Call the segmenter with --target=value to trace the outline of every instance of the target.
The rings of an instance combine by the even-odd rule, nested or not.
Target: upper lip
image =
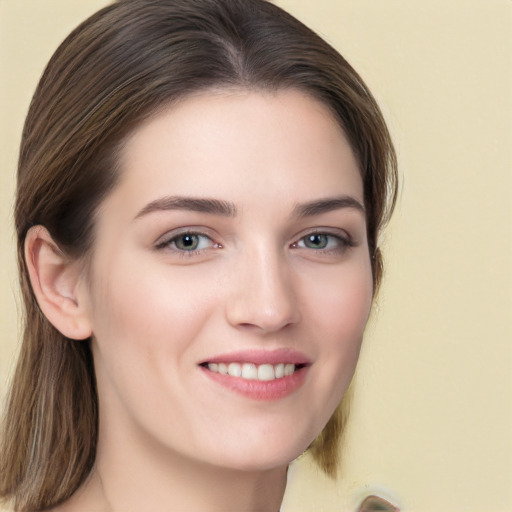
[[[270,364],[275,365],[281,363],[289,363],[297,365],[302,365],[311,364],[311,360],[304,354],[296,350],[283,348],[274,350],[247,350],[231,352],[217,355],[204,360],[199,364],[212,363],[229,363],[233,362],[240,363],[253,363],[257,365],[266,364]]]

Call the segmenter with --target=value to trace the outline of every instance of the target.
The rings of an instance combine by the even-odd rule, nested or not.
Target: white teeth
[[[275,373],[273,365],[269,364],[263,364],[258,367],[258,380],[267,381],[276,379],[275,378]]]
[[[208,369],[213,372],[235,377],[239,377],[250,380],[268,381],[281,378],[292,375],[295,372],[296,368],[295,364],[287,363],[289,364],[281,363],[276,365],[264,364],[258,366],[253,363],[244,363],[242,364],[233,362],[228,364],[224,363],[208,363]]]
[[[244,363],[242,367],[242,377],[246,379],[257,379],[258,377],[258,370],[256,365],[252,363]]]
[[[238,363],[230,363],[228,367],[228,374],[231,376],[236,377],[240,377],[242,374],[242,369],[240,364]]]
[[[287,376],[291,375],[294,373],[295,369],[295,365],[293,364],[286,364],[284,368],[284,375]]]

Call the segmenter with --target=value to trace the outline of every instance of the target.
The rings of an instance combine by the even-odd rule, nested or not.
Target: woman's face
[[[359,168],[342,130],[326,107],[300,92],[289,90],[273,94],[241,91],[213,92],[192,96],[148,121],[129,138],[121,156],[121,182],[103,203],[98,213],[90,279],[84,290],[91,329],[100,403],[100,450],[108,442],[129,448],[139,444],[158,454],[236,469],[263,469],[284,465],[301,453],[322,429],[343,395],[353,374],[372,300],[372,280],[363,204],[363,189]]]

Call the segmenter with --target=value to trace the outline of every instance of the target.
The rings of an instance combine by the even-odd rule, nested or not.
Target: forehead
[[[126,141],[120,157],[121,180],[113,195],[122,193],[131,204],[139,206],[154,199],[157,193],[209,196],[236,201],[258,196],[281,196],[281,201],[289,195],[304,196],[332,195],[336,193],[348,193],[363,201],[363,188],[359,170],[354,154],[341,127],[328,107],[304,93],[296,90],[285,90],[271,93],[239,90],[205,92],[191,96],[163,110],[136,129]],[[296,197],[297,200],[307,200],[311,197]]]

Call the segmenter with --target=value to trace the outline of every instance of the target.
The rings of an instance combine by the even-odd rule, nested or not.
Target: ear
[[[81,269],[79,262],[68,257],[62,252],[52,238],[47,229],[42,226],[34,226],[29,230],[25,239],[25,258],[33,291],[43,313],[54,327],[67,337],[73,339],[85,339],[91,336],[92,331],[89,319],[85,289]]]

